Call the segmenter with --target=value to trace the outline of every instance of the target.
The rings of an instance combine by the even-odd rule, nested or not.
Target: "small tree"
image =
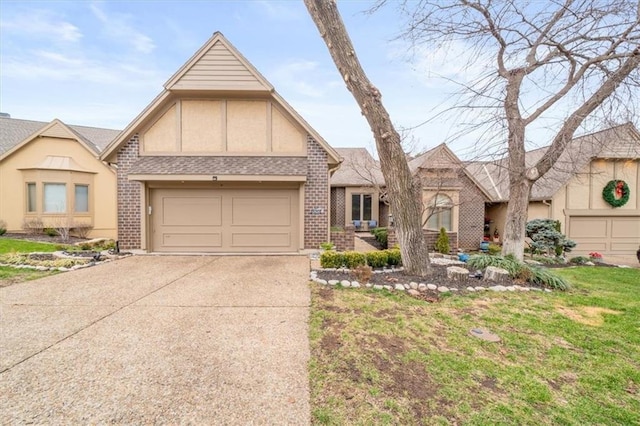
[[[435,250],[440,253],[445,254],[450,254],[450,244],[448,234],[447,235],[446,230],[443,226],[440,230],[439,235],[436,241],[435,246]]]
[[[559,222],[549,219],[536,219],[526,223],[526,236],[531,239],[530,247],[533,254],[537,254],[544,253],[549,254],[552,252],[558,255],[566,252],[570,252],[576,245],[574,241],[567,239],[566,236],[559,231]]]

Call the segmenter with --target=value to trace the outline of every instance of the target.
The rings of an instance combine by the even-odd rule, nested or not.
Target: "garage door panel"
[[[635,242],[612,242],[611,247],[611,251],[616,252],[628,252],[635,253],[638,247],[639,243]]]
[[[167,196],[162,198],[162,225],[169,226],[179,226],[184,224],[185,215],[189,216],[189,226],[220,226],[222,223],[222,202],[221,197],[185,197]]]
[[[291,197],[283,197],[233,196],[232,201],[232,226],[256,226],[260,227],[267,226],[291,226]]]
[[[570,233],[569,238],[603,238],[607,236],[607,220],[600,218],[573,218],[571,222]]]
[[[190,233],[186,232],[184,233],[162,233],[162,245],[166,247],[180,248],[197,247],[203,248],[206,247],[222,247],[222,233]]]
[[[612,234],[611,232],[613,238],[633,238],[637,239],[640,238],[640,218],[634,220],[631,218],[613,218],[612,221]]]
[[[278,247],[283,248],[288,248],[291,244],[291,232],[283,232],[256,233],[248,232],[234,232],[232,235],[232,246],[239,248],[255,247],[270,248],[274,248]]]

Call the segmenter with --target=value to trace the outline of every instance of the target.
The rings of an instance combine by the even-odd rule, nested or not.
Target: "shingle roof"
[[[331,186],[370,186],[375,184],[384,185],[384,178],[381,172],[379,164],[365,148],[335,148],[339,155],[343,157],[343,161],[338,169],[331,178]]]
[[[272,175],[303,176],[307,174],[307,159],[303,157],[267,157],[263,156],[251,157],[227,156],[223,157],[211,156],[143,156],[132,165],[129,173],[136,175],[201,175],[205,174],[218,175]]]
[[[3,117],[0,117],[0,156],[8,151],[50,123],[44,122]],[[92,148],[96,154],[100,154],[109,143],[119,134],[118,130],[98,128],[84,126],[68,125],[71,129],[84,139],[88,146]]]
[[[626,159],[640,159],[640,134],[631,122],[604,130],[575,138],[568,145],[552,169],[533,185],[530,198],[534,200],[549,199],[577,173],[582,172],[593,158]],[[494,162],[472,162],[467,164],[466,168],[491,196],[494,201],[505,201],[509,199],[508,157]],[[525,163],[527,167],[533,166],[544,154],[548,147],[526,152]]]

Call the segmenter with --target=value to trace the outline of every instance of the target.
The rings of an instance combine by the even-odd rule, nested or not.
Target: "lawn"
[[[570,292],[536,293],[476,293],[446,297],[432,305],[405,295],[368,290],[334,289],[312,284],[312,308],[310,330],[312,356],[310,366],[312,415],[314,424],[400,424],[541,425],[640,424],[640,269],[576,267],[556,271],[572,283]],[[488,329],[502,337],[499,343],[485,342],[469,335],[470,330],[479,327]]]
[[[20,240],[5,238],[0,238],[0,254],[15,252],[29,253],[32,252],[52,252],[58,250],[60,246],[56,244],[36,242],[24,240]]]
[[[25,253],[34,252],[52,252],[59,249],[59,245],[54,244],[4,238],[0,238],[0,255],[3,254],[17,252]],[[0,266],[0,287],[6,286],[20,282],[36,279],[56,273],[51,271],[39,271],[28,269],[16,269],[16,268]]]

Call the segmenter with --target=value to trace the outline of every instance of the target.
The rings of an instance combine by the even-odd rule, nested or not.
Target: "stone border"
[[[54,271],[65,272],[82,269],[94,266],[98,264],[110,262],[125,257],[131,256],[133,254],[123,255],[113,255],[108,253],[108,251],[104,251],[99,254],[104,257],[104,260],[97,261],[93,260],[83,264],[75,265],[69,268],[65,267],[51,267],[31,265],[23,264],[19,265],[0,263],[0,266],[9,267],[16,269],[27,269],[41,271]],[[80,257],[69,256],[63,255],[57,255],[61,259],[83,259]],[[52,254],[56,255],[63,252],[47,252],[46,254]]]

